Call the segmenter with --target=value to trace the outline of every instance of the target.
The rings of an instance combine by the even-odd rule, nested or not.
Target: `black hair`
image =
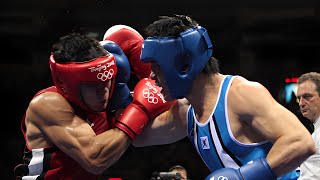
[[[186,30],[191,28],[195,28],[199,26],[198,22],[194,20],[189,16],[183,15],[176,15],[172,16],[159,16],[159,19],[154,22],[146,27],[144,29],[144,34],[148,37],[159,37],[157,38],[166,37],[176,37],[180,35],[180,33]],[[214,57],[210,57],[207,63],[202,72],[206,74],[213,74],[218,73],[220,72],[218,60]]]
[[[174,37],[179,36],[180,33],[188,29],[197,27],[198,23],[190,18],[189,16],[181,15],[176,15],[171,17],[167,16],[159,16],[159,20],[156,21],[148,26],[144,29],[146,36],[153,37]]]
[[[53,45],[51,51],[52,52],[56,62],[58,63],[77,62],[84,62],[92,59],[95,58],[107,55],[108,53],[99,43],[99,41],[93,38],[81,33],[75,32],[71,33],[59,38]]]

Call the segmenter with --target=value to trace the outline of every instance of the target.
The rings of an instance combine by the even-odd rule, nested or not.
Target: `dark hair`
[[[58,39],[58,41],[53,44],[51,51],[52,52],[56,62],[60,63],[75,62],[82,62],[90,60],[94,58],[95,58],[107,55],[108,53],[99,43],[99,41],[84,34],[73,32],[69,34]]]
[[[148,26],[144,29],[146,36],[151,37],[174,37],[179,36],[180,33],[188,29],[197,27],[198,23],[190,18],[190,17],[183,15],[176,15],[171,17],[167,16],[159,16],[159,20],[156,21]]]
[[[193,28],[195,28],[200,25],[194,20],[190,17],[185,15],[175,15],[173,16],[159,16],[159,20],[158,20],[144,28],[144,32],[147,37],[176,37],[180,35],[180,33],[188,29]],[[206,65],[202,71],[204,73],[208,74],[212,74],[219,73],[220,71],[218,61],[215,57],[211,57]]]
[[[302,74],[298,79],[297,84],[300,84],[304,82],[309,80],[313,82],[314,84],[315,82],[317,93],[318,91],[318,95],[320,95],[320,74],[316,72],[307,72],[309,73]]]

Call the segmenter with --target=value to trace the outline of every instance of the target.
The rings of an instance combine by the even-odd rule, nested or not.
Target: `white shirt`
[[[320,180],[320,127],[320,116],[316,121],[314,125],[314,132],[312,133],[312,137],[315,143],[316,149],[316,153],[312,155],[302,163],[301,168],[301,174],[298,180]]]

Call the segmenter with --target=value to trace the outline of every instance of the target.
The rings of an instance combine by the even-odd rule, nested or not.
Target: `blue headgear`
[[[161,38],[149,37],[145,39],[142,48],[141,56],[141,60],[145,63],[149,62],[153,62],[157,63],[160,67],[160,69],[163,73],[168,86],[171,97],[176,98],[181,98],[185,97],[191,88],[192,82],[195,78],[203,69],[212,55],[212,44],[208,34],[205,28],[198,26],[199,27],[188,29],[183,32],[177,37],[165,37]],[[188,66],[187,70],[183,69]]]

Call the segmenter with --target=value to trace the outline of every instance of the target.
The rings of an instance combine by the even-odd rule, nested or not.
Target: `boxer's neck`
[[[187,97],[186,97],[193,107],[195,111],[196,115],[200,119],[206,119],[211,113],[212,109],[217,101],[217,97],[219,93],[220,85],[222,81],[225,76],[221,74],[214,74],[216,75],[210,74],[211,75],[205,74],[200,74],[195,80],[192,87],[190,92]]]

